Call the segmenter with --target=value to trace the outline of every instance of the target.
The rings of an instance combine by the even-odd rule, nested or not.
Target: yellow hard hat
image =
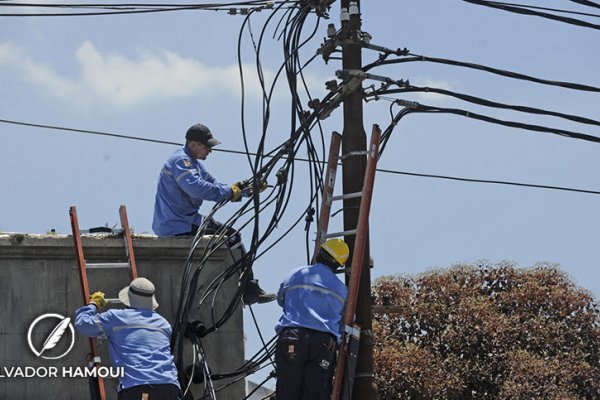
[[[337,238],[333,239],[330,239],[321,245],[322,250],[323,249],[331,256],[342,266],[345,264],[349,256],[349,249],[346,243],[342,239]]]

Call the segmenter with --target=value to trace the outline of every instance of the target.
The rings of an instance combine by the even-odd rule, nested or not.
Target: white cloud
[[[434,80],[426,78],[421,78],[423,79],[418,79],[419,83],[415,86],[427,87],[439,89],[452,90],[452,84],[446,81],[438,80]],[[428,92],[419,92],[415,95],[420,100],[424,102],[431,101],[435,101],[437,104],[449,101],[450,97],[439,94]]]
[[[164,50],[157,53],[144,50],[133,59],[117,53],[102,53],[91,43],[86,41],[76,51],[75,58],[79,67],[79,76],[75,77],[62,76],[49,66],[32,59],[20,48],[9,42],[0,45],[0,66],[14,67],[25,79],[41,89],[47,96],[51,96],[71,105],[88,106],[110,106],[121,109],[128,109],[145,104],[195,96],[209,98],[218,95],[227,95],[238,96],[240,92],[239,73],[237,65],[221,67],[211,67],[191,58],[186,58],[172,52]],[[252,96],[260,96],[257,76],[253,65],[244,66],[246,94]],[[268,81],[274,76],[270,71],[263,71]]]

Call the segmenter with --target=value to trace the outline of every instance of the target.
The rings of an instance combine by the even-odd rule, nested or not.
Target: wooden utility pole
[[[343,101],[344,126],[342,143],[343,194],[362,192],[366,166],[366,135],[363,124],[363,106],[362,89],[351,92]],[[377,392],[373,377],[373,348],[372,327],[370,261],[369,242],[367,237],[356,314],[356,321],[362,328],[355,379],[352,394],[352,399],[373,400],[377,399]],[[342,0],[341,4],[342,26],[342,64],[344,70],[360,70],[362,66],[362,47],[359,41],[359,34],[361,27],[360,0]],[[360,198],[344,199],[344,230],[351,230],[357,228],[360,202]],[[349,244],[353,250],[353,237],[349,237]]]

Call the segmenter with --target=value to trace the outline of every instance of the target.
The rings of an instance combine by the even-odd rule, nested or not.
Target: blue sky
[[[240,128],[240,91],[236,45],[243,16],[211,11],[184,11],[167,13],[100,17],[0,18],[0,119],[110,132],[169,141],[182,141],[186,128],[197,122],[208,124],[224,149],[243,150]],[[452,181],[379,173],[376,178],[370,229],[374,277],[396,273],[417,273],[462,262],[510,260],[525,268],[539,262],[557,263],[580,285],[600,297],[600,218],[597,195]],[[156,182],[162,163],[177,147],[6,124],[0,123],[0,175],[3,185],[0,212],[0,232],[45,233],[51,229],[69,234],[68,206],[77,204],[81,227],[117,224],[119,204],[127,204],[131,224],[137,233],[150,233]],[[453,0],[380,1],[363,3],[363,29],[373,36],[372,43],[392,48],[407,47],[414,53],[487,65],[543,78],[600,86],[600,56],[597,31],[539,18],[518,15]],[[418,114],[406,116],[396,128],[378,167],[392,170],[600,190],[600,144],[499,126],[445,114]],[[599,94],[551,87],[450,66],[419,62],[382,67],[369,72],[409,81],[413,84],[447,89],[505,103],[524,105],[600,119]],[[263,287],[274,291],[290,269],[305,263],[304,232],[300,226],[254,266]],[[547,117],[483,108],[441,96],[409,94],[400,97],[442,107],[457,107],[506,119],[560,128],[600,136],[599,128]],[[252,48],[246,33],[241,49],[247,78],[246,124],[252,148],[261,129],[261,104],[253,66]],[[214,152],[205,163],[214,176],[226,184],[251,176],[244,156]],[[267,144],[276,147],[289,135],[289,98],[282,84],[276,92]],[[312,95],[321,98],[326,94],[322,83],[333,78],[340,62],[316,60],[305,70]],[[280,233],[305,209],[308,196],[306,176],[298,172],[293,199]],[[376,123],[385,128],[389,122],[389,102],[385,99],[365,104],[365,131]],[[282,62],[282,44],[268,36],[261,61],[269,80]],[[270,338],[279,310],[275,304],[255,307],[265,335]],[[339,108],[323,125],[326,136],[342,127]],[[325,34],[326,22],[301,57],[311,58]],[[268,14],[264,10],[250,20],[256,37]],[[555,1],[553,7],[595,12],[568,1]],[[248,325],[249,354],[258,349],[256,335]],[[339,2],[333,5],[331,21],[339,27]],[[363,51],[364,64],[376,60],[377,52]],[[225,219],[237,205],[228,205],[218,218]],[[314,20],[308,19],[306,33],[314,28]]]

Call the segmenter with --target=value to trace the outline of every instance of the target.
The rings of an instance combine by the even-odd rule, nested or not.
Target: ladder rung
[[[130,264],[126,262],[127,263],[86,263],[86,268],[89,269],[105,269],[126,268],[130,268]]]
[[[356,198],[362,197],[363,193],[361,192],[354,192],[356,193],[351,193],[335,196],[332,197],[332,200],[335,201],[343,199],[347,199]]]
[[[332,233],[326,235],[326,238],[337,237],[344,236],[355,235],[357,232],[356,228],[352,230],[345,231]]]
[[[120,299],[116,298],[107,298],[104,300],[106,300],[108,304],[123,304],[123,303]]]

